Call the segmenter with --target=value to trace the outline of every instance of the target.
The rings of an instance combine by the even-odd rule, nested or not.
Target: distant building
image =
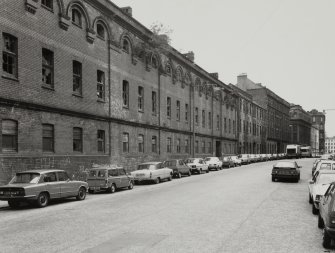
[[[312,118],[312,123],[313,125],[318,127],[319,131],[319,151],[320,153],[324,153],[325,151],[325,122],[326,118],[324,113],[317,111],[319,110],[314,109],[313,110],[309,112]]]
[[[335,136],[333,137],[326,137],[325,140],[325,149],[326,151],[324,152],[329,153],[335,153]]]
[[[290,121],[291,143],[308,146],[311,146],[311,126],[312,126],[310,114],[305,111],[300,105],[297,105],[291,104],[290,113]]]
[[[311,128],[311,145],[312,153],[315,154],[319,154],[319,130],[317,125],[312,125]]]
[[[290,104],[285,100],[277,95],[269,89],[259,83],[255,83],[249,79],[248,80],[247,74],[242,74],[237,77],[237,87],[243,90],[252,95],[254,101],[266,110],[267,116],[267,130],[266,153],[282,153],[286,150],[286,145],[290,143],[290,130],[289,132],[290,117],[289,112],[290,108]]]

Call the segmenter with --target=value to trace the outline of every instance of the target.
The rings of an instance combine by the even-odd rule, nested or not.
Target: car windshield
[[[292,162],[279,162],[273,167],[278,168],[289,169],[293,169],[295,168],[295,164]]]
[[[150,166],[150,164],[139,164],[138,166],[138,170],[148,170]]]
[[[12,179],[10,183],[12,184],[21,183],[27,183],[34,184],[38,183],[40,176],[40,174],[38,173],[17,173],[15,177]]]
[[[164,161],[163,166],[166,167],[172,166],[176,166],[176,161]]]
[[[334,181],[335,181],[335,174],[320,174],[317,180],[317,184],[329,184]]]
[[[188,159],[184,162],[187,163],[193,163],[197,160],[195,159]]]

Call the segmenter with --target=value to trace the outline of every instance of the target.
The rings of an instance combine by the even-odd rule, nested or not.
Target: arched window
[[[182,82],[182,73],[180,68],[178,68],[176,72],[176,77],[177,81]]]
[[[72,20],[73,24],[78,25],[76,26],[82,27],[82,16],[79,10],[75,9],[72,9]]]
[[[104,26],[100,23],[98,23],[97,26],[97,36],[102,39],[105,39],[105,30]]]
[[[172,71],[171,65],[168,63],[167,62],[165,69],[166,74],[171,75]]]
[[[158,68],[158,62],[156,56],[153,55],[151,58],[151,64],[153,68]]]
[[[128,39],[126,38],[124,38],[122,44],[122,48],[126,53],[130,53],[130,43]]]
[[[200,90],[201,82],[199,78],[198,77],[195,81],[195,90],[198,91]]]

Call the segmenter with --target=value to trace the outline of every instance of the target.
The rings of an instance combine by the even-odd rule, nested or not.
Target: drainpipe
[[[108,90],[109,88],[108,97],[108,101],[109,99],[108,106],[108,114],[109,120],[108,118],[109,143],[109,153],[108,151],[109,156],[109,160],[111,160],[112,151],[112,137],[111,128],[112,130],[111,123],[111,65],[110,60],[111,62],[111,57],[110,40],[108,40]]]
[[[161,72],[159,67],[157,71],[158,81],[158,114],[158,150],[159,158],[162,158],[160,157],[161,155],[161,80],[160,82]]]
[[[192,117],[192,148],[192,157],[195,157],[195,112],[194,114],[195,108],[194,109],[195,102],[195,85],[190,91],[190,101],[191,99],[190,107],[191,105],[190,111],[191,115],[190,116],[190,120]]]

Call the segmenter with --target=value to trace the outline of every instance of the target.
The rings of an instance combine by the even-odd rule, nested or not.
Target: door
[[[48,191],[51,199],[56,198],[60,198],[61,194],[60,195],[61,190],[61,186],[60,188],[61,183],[57,180],[57,177],[55,172],[45,173],[44,176],[43,181],[45,182],[47,191]]]
[[[215,156],[217,157],[221,157],[222,156],[221,145],[221,141],[216,141],[216,148],[215,153],[216,151]]]
[[[127,187],[129,184],[129,179],[127,175],[125,170],[123,169],[118,169],[119,171],[120,183],[120,187]]]
[[[74,184],[70,179],[66,172],[58,172],[58,179],[60,183],[60,195],[63,199],[63,197],[75,196],[77,193],[77,188]]]

